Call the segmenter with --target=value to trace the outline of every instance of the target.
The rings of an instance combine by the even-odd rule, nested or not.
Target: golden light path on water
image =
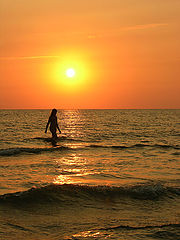
[[[108,148],[108,146],[102,150],[101,148],[88,148],[92,144],[87,141],[83,142],[81,140],[85,138],[88,133],[87,128],[88,125],[84,127],[84,116],[81,111],[75,110],[68,110],[63,114],[66,114],[65,118],[66,129],[72,141],[68,142],[62,142],[63,146],[68,147],[66,148],[73,150],[66,154],[53,159],[55,163],[57,169],[56,173],[53,177],[53,183],[62,185],[63,184],[97,185],[106,185],[115,186],[123,184],[132,184],[138,182],[145,182],[149,179],[150,181],[152,177],[158,181],[159,177],[156,172],[156,170],[151,170],[157,168],[157,162],[152,161],[151,157],[147,158],[147,162],[142,161],[141,163],[135,164],[137,160],[131,152],[126,149],[120,151],[120,156],[118,159],[116,156],[117,150],[119,153],[119,150]],[[73,141],[73,139],[81,139],[78,141]],[[141,155],[138,151],[137,158]],[[145,168],[146,164],[148,164],[149,168]],[[102,144],[97,142],[95,145]],[[88,149],[92,149],[89,153]],[[158,173],[162,173],[158,169]],[[168,162],[169,166],[171,164]],[[168,178],[168,174],[166,177]],[[103,133],[106,134],[107,132]]]
[[[73,235],[74,238],[81,237],[85,238],[90,237],[94,239],[96,239],[97,236],[98,238],[102,236],[100,236],[101,233],[99,231],[95,232],[90,231],[86,231],[84,232],[83,232]]]
[[[87,155],[85,151],[83,155],[78,150],[82,149],[83,152],[84,147],[88,147],[89,144],[85,142],[81,143],[82,142],[73,142],[69,143],[65,143],[64,146],[79,152],[74,152],[69,154],[65,157],[63,156],[55,160],[57,167],[57,171],[61,173],[53,179],[53,183],[62,185],[63,184],[68,184],[91,185],[115,185],[118,181],[103,176],[103,175],[108,175],[109,171],[107,167],[107,163],[100,154],[99,158],[98,162],[95,164],[95,156],[93,154]],[[81,124],[83,117],[80,111],[76,110],[69,110],[65,113],[69,116],[66,120],[66,127],[69,134],[71,138],[81,138],[82,130],[83,132],[82,125],[80,129],[78,129],[78,125]],[[110,163],[108,159],[108,164],[112,165],[111,166],[111,171],[116,173],[117,169],[113,169],[113,163]],[[126,183],[128,182],[127,178],[126,180],[121,179],[121,185],[124,181]],[[90,166],[98,164],[95,169]],[[131,181],[133,180],[128,180]]]
[[[53,182],[55,184],[63,185],[64,184],[74,184],[85,185],[98,186],[96,185],[103,186],[112,186],[117,184],[117,179],[106,177],[107,174],[107,176],[111,173],[108,169],[106,165],[106,163],[103,167],[104,161],[103,162],[98,164],[99,168],[95,169],[90,166],[95,163],[94,162],[94,158],[93,156],[89,157],[82,157],[80,153],[72,153],[66,157],[62,157],[59,159],[54,159],[56,163],[57,167],[57,171],[61,173],[60,174],[55,176]],[[129,180],[121,178],[121,184],[125,183],[132,182],[132,181],[131,177]],[[75,146],[75,144],[71,144],[72,149],[78,149],[79,147]],[[110,170],[115,172],[118,170],[115,168]],[[67,145],[70,146],[70,144]],[[98,160],[101,161],[101,159]]]
[[[79,156],[72,152],[71,156],[64,158],[66,157],[64,157],[59,160],[56,159],[56,164],[61,167],[62,163],[66,163],[66,168],[61,169],[63,168],[60,167],[61,174],[55,177],[54,181],[52,182],[55,184],[74,184],[87,185],[85,184],[92,185],[108,185],[113,184],[113,181],[105,179],[101,179],[100,177],[100,173],[101,172],[86,168],[89,163],[89,160],[83,158]],[[94,178],[94,175],[96,175],[96,178]]]

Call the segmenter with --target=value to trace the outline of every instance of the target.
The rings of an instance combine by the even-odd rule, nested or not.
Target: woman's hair
[[[56,109],[52,109],[51,116],[55,116],[57,112],[57,110]]]

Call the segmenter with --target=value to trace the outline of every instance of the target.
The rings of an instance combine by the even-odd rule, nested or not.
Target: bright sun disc
[[[70,78],[74,77],[75,75],[75,70],[71,68],[69,69],[67,69],[66,72],[66,76]]]

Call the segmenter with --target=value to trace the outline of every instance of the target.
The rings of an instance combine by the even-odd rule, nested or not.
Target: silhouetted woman
[[[57,115],[57,110],[55,109],[53,109],[50,116],[48,121],[46,127],[45,133],[47,133],[47,130],[50,123],[50,130],[52,134],[52,140],[56,140],[57,138],[57,133],[56,135],[57,128],[61,134],[61,131],[58,125],[57,118],[56,113]]]

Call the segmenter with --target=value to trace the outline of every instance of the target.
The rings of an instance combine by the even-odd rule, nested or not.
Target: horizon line
[[[58,110],[180,110],[180,108],[55,108]],[[49,110],[53,109],[53,107],[51,108],[0,108],[0,110]]]

